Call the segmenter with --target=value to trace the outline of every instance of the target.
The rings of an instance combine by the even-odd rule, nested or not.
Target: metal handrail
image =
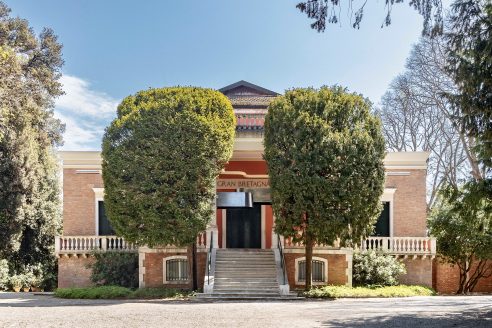
[[[286,277],[286,272],[285,261],[284,257],[283,248],[281,240],[280,235],[276,235],[278,236],[278,244],[277,246],[279,251],[280,257],[280,262],[282,271],[283,285],[285,285],[287,280]]]
[[[210,241],[209,250],[207,258],[207,285],[210,285],[210,276],[211,262],[213,243],[213,231],[210,231],[211,235],[210,237]]]

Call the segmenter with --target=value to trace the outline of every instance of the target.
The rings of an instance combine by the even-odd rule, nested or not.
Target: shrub
[[[94,253],[95,261],[90,267],[92,270],[91,278],[92,282],[99,286],[104,285],[122,286],[123,287],[134,288],[138,287],[138,253],[108,252],[104,253],[98,252]]]
[[[422,296],[430,296],[435,295],[435,291],[430,288],[422,286],[409,286],[402,285],[398,286],[372,287],[358,287],[336,286],[326,286],[312,289],[302,295],[311,298],[353,298],[376,297],[399,297]]]
[[[23,287],[25,279],[24,275],[22,274],[18,274],[10,276],[9,280],[9,284],[12,288],[19,287],[19,288]]]
[[[353,285],[358,286],[376,285],[383,286],[392,286],[397,285],[399,276],[406,273],[405,265],[392,256],[382,252],[370,251],[361,253],[355,252],[353,258]]]
[[[176,298],[183,298],[192,295],[190,292],[177,289],[165,288],[143,288],[133,291],[129,288],[118,286],[95,286],[97,287],[75,288],[60,288],[55,291],[55,296],[60,298],[79,299],[112,299],[119,298],[142,299],[153,299]]]
[[[0,262],[0,290],[4,290],[7,289],[9,282],[9,269],[7,260],[3,259],[1,259]]]
[[[130,298],[146,299],[150,299],[179,298],[183,298],[194,294],[191,292],[178,289],[159,287],[161,288],[141,288],[134,291],[130,296]]]
[[[131,289],[119,286],[99,286],[97,287],[75,288],[62,288],[55,290],[55,297],[74,299],[103,299],[126,298],[132,293]]]

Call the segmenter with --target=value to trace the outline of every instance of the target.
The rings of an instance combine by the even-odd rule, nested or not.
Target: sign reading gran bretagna
[[[237,189],[241,188],[250,189],[263,189],[270,188],[269,179],[218,179],[216,185],[218,189]]]

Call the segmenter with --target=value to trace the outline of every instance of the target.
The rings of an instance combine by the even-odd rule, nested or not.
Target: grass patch
[[[182,299],[193,295],[193,292],[178,290],[179,289],[161,288],[144,288],[133,290],[129,288],[117,286],[99,286],[95,287],[75,288],[60,288],[55,291],[55,296],[60,298],[75,299],[167,299],[171,298],[176,299]]]
[[[150,299],[163,299],[168,298],[181,299],[189,297],[194,295],[194,292],[189,291],[185,291],[177,289],[166,288],[162,287],[163,288],[143,288],[137,289],[133,291],[129,298]]]
[[[422,286],[414,286],[400,285],[398,286],[390,286],[358,287],[336,286],[326,286],[318,288],[314,288],[309,291],[304,293],[303,296],[310,298],[357,298],[380,297],[400,297],[423,296],[429,296],[436,295],[435,291],[430,288]]]
[[[132,293],[131,289],[125,287],[115,286],[99,286],[97,287],[73,288],[60,288],[55,291],[55,296],[60,298],[79,299],[111,299],[126,298]]]

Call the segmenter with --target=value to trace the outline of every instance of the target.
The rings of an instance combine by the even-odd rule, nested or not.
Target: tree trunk
[[[306,259],[305,266],[305,290],[308,291],[311,289],[312,285],[312,265],[313,245],[313,241],[309,232],[306,234],[305,245],[305,261]]]
[[[197,261],[196,256],[197,252],[196,243],[195,241],[193,244],[192,242],[192,278],[193,290],[196,291],[198,290],[197,273]]]

